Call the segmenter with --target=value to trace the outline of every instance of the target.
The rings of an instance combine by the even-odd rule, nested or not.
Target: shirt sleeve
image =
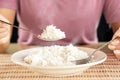
[[[116,22],[120,22],[120,0],[107,0],[105,1],[104,10],[104,14],[107,21],[107,23],[111,24],[112,23]]]
[[[0,8],[6,8],[10,9],[17,10],[17,9],[18,5],[17,7],[18,3],[18,0],[0,0]]]

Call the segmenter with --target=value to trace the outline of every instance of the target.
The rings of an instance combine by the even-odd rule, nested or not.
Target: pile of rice
[[[24,61],[28,64],[35,66],[63,66],[76,65],[70,61],[73,61],[71,60],[82,59],[88,57],[88,54],[85,52],[81,50],[76,47],[75,47],[71,44],[66,46],[55,45],[51,46],[47,46],[37,49],[39,48],[34,49],[34,50],[29,52],[29,55],[24,58]]]
[[[45,40],[50,41],[54,41],[62,39],[66,37],[64,32],[57,28],[55,27],[57,26],[51,25],[50,25],[46,27],[46,30],[45,28],[39,37],[38,35],[39,38]]]

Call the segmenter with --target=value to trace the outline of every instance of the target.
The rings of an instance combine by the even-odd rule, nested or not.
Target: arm
[[[7,35],[4,33],[0,33],[0,35],[6,35],[4,37],[0,37],[0,52],[5,52],[8,47],[10,43],[10,39],[12,32],[12,27],[8,26],[10,25],[2,24],[0,21],[0,27],[3,27],[6,29],[7,27],[7,31],[5,32],[8,32]],[[14,21],[16,11],[14,10],[7,9],[3,8],[0,8],[0,19],[8,22],[13,23]],[[1,29],[0,31],[2,31],[2,28]]]
[[[120,0],[105,0],[103,11],[108,24],[110,24],[112,27],[114,33],[113,38],[117,36],[120,36],[120,4],[119,6]],[[113,50],[113,51],[116,56],[116,57],[120,59],[120,38],[116,37],[118,38],[116,39],[109,44],[108,47],[109,49]]]

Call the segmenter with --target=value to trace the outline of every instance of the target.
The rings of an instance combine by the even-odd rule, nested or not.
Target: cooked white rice
[[[43,29],[43,33],[42,31],[41,35],[38,36],[39,38],[45,40],[50,41],[54,41],[62,39],[66,37],[64,32],[57,28],[55,27],[57,26],[50,25],[49,26],[48,25],[44,31]]]
[[[24,61],[29,64],[35,66],[63,66],[72,65],[76,65],[70,61],[72,60],[81,59],[87,57],[88,57],[87,53],[81,50],[76,47],[75,47],[71,44],[67,46],[62,46],[56,45],[52,46],[48,46],[37,49],[39,48],[37,48],[32,51],[29,52],[30,54],[24,58]]]

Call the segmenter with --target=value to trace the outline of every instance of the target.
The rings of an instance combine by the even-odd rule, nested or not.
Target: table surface
[[[97,65],[94,66],[85,71],[82,75],[77,75],[62,77],[47,76],[38,74],[39,73],[35,73],[27,69],[13,63],[12,62],[10,59],[10,58],[13,53],[22,49],[29,48],[29,47],[20,48],[20,46],[18,44],[14,43],[14,44],[12,43],[6,53],[0,53],[0,80],[38,80],[36,79],[45,80],[120,80],[120,60],[118,60],[112,52],[113,51],[111,51],[106,47],[103,49],[101,50],[103,51],[107,54],[108,58],[107,59],[104,63]],[[84,45],[84,47],[96,48],[105,43],[98,43],[100,44],[88,45]]]

